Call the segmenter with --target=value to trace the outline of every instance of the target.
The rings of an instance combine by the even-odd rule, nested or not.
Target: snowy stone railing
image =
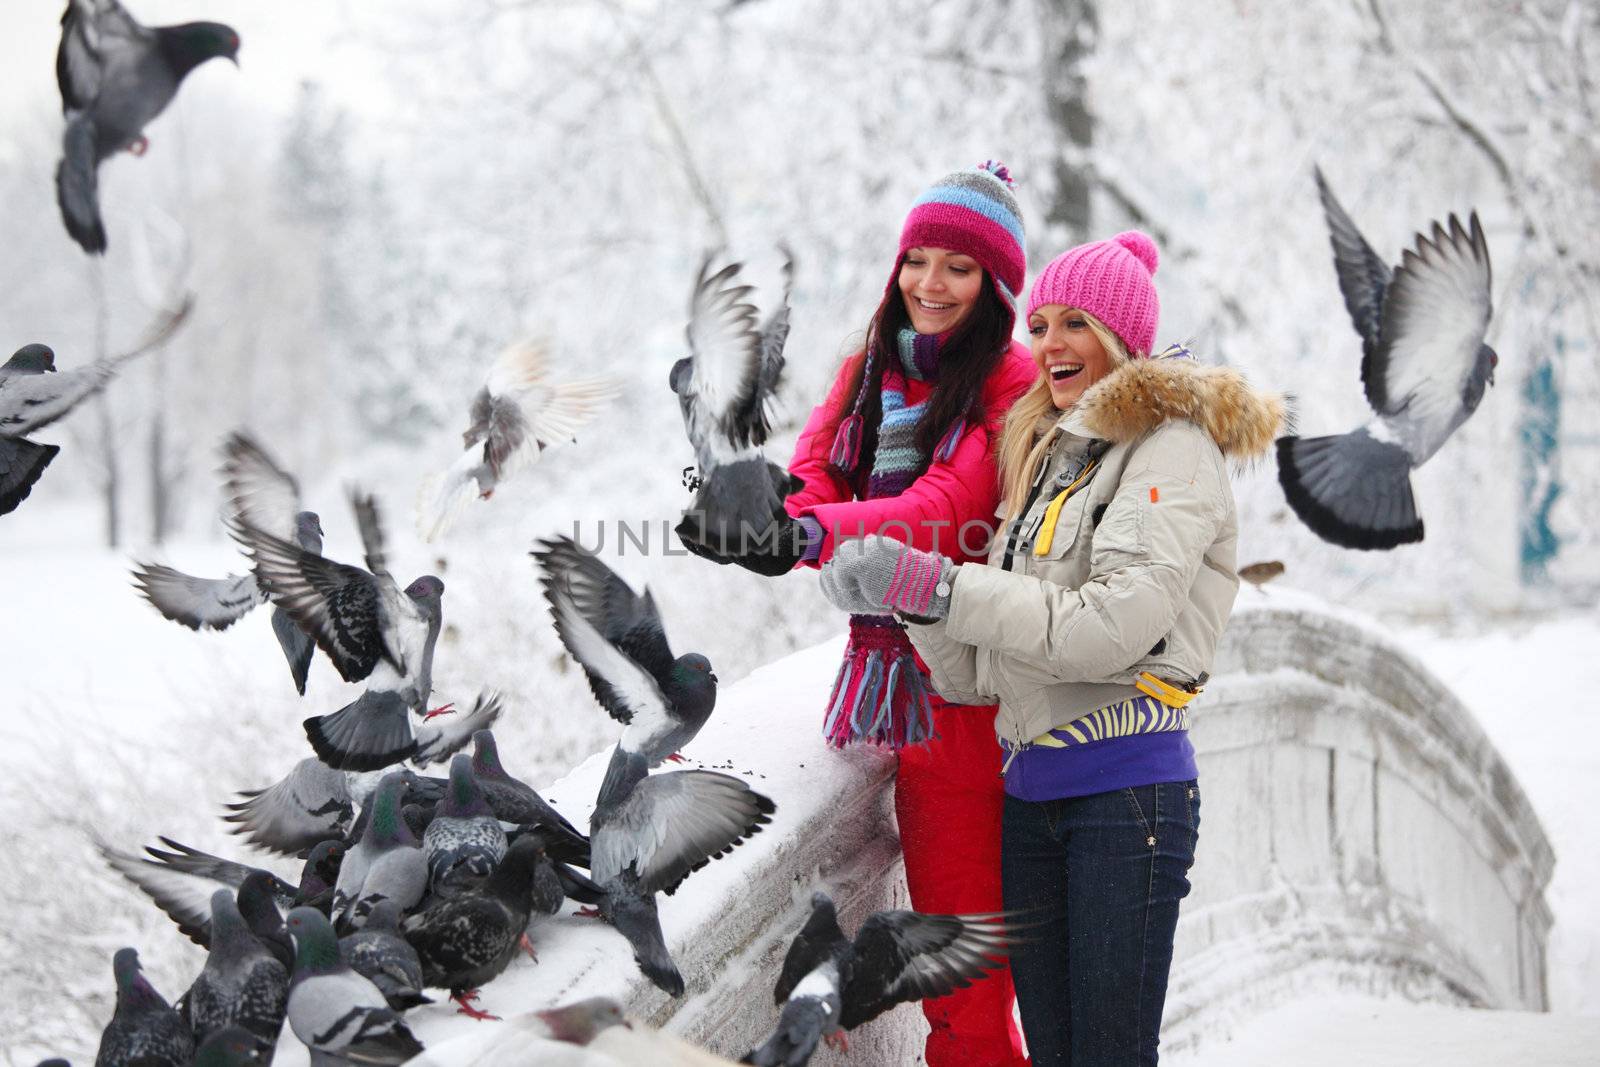
[[[1553,854],[1523,792],[1467,711],[1443,684],[1380,630],[1301,596],[1246,590],[1220,650],[1212,682],[1193,716],[1202,792],[1201,844],[1181,917],[1163,1047],[1180,1048],[1295,993],[1340,988],[1486,1007],[1543,1009],[1545,941],[1551,919],[1543,899]],[[776,1017],[770,991],[788,942],[803,920],[814,885],[833,891],[848,930],[872,909],[906,905],[891,804],[892,757],[874,750],[832,752],[819,739],[819,704],[839,660],[841,639],[781,660],[722,690],[717,713],[685,754],[696,764],[745,777],[778,803],[772,824],[730,854],[696,873],[660,907],[663,929],[689,987],[683,1000],[671,999],[642,979],[621,936],[596,921],[564,915],[535,930],[541,963],[520,960],[482,992],[482,1006],[503,1016],[601,993],[622,999],[636,1015],[736,1058],[767,1033]],[[902,1007],[851,1036],[851,1063],[918,1063],[924,1029],[919,1011]],[[473,1046],[495,1026],[459,1017],[443,1004],[411,1013],[414,1029],[449,1063],[471,1064]],[[601,753],[545,791],[576,822],[585,820],[606,762]],[[843,1062],[824,1048],[813,1063]]]

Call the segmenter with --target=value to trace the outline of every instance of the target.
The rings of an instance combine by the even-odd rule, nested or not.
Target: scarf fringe
[[[837,430],[830,453],[830,463],[840,470],[848,473],[855,471],[859,462],[862,437],[863,417],[857,413],[853,413],[842,420]]]
[[[823,728],[824,739],[838,749],[859,741],[885,745],[894,750],[936,739],[930,695],[903,629],[891,621],[892,630],[884,627],[885,616],[852,617],[850,642],[830,695]]]

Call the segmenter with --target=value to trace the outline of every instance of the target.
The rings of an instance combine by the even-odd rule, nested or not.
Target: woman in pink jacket
[[[937,180],[914,204],[901,231],[897,260],[861,351],[845,361],[832,387],[801,433],[790,469],[805,485],[787,499],[788,518],[779,534],[732,560],[765,575],[783,574],[797,565],[820,566],[840,542],[876,532],[964,561],[982,562],[993,531],[998,495],[995,443],[1008,408],[1035,377],[1029,350],[1011,339],[1025,271],[1023,226],[1005,167],[987,164]],[[900,622],[883,615],[853,615],[847,652],[825,707],[824,734],[838,746],[862,739],[890,745],[900,753],[895,799],[910,897],[916,910],[939,913],[987,913],[1001,910],[999,843],[1003,802],[1000,750],[991,726],[995,711],[946,705],[932,690]],[[925,1049],[929,1067],[1012,1067],[1026,1062],[1012,1017],[1013,993],[1009,972],[1004,970],[952,995],[923,1003],[931,1031]]]

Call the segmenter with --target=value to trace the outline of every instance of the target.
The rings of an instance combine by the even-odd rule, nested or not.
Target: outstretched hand
[[[821,585],[824,594],[835,606],[852,613],[865,614],[903,613],[916,621],[934,621],[948,613],[951,581],[956,564],[942,555],[925,552],[883,535],[870,535],[862,539],[843,542],[836,549],[831,560],[822,568]]]

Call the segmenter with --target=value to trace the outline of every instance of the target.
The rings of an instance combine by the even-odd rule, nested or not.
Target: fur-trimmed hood
[[[1094,436],[1118,444],[1135,440],[1168,420],[1181,419],[1193,421],[1207,432],[1227,457],[1246,461],[1266,454],[1285,427],[1286,407],[1283,397],[1255,390],[1236,369],[1201,365],[1189,357],[1170,357],[1129,361],[1089,388],[1074,408],[1075,421]]]

